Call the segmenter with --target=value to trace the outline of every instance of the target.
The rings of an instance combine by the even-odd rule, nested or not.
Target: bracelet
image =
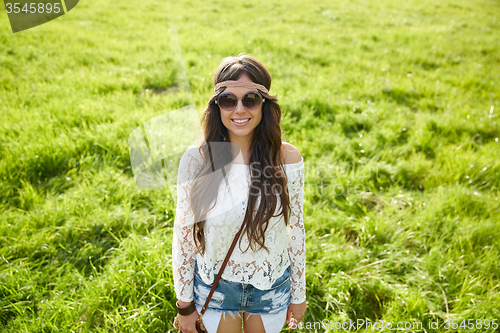
[[[183,316],[187,316],[191,314],[196,311],[196,309],[195,302],[193,301],[190,303],[188,307],[182,307],[184,308],[179,307],[178,302],[177,300],[176,304],[177,310],[178,308],[178,313]]]

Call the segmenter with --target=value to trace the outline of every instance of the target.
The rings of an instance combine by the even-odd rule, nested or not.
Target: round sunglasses
[[[236,95],[230,92],[223,92],[216,98],[215,102],[222,110],[230,111],[236,108],[239,100]],[[243,106],[247,109],[252,110],[256,109],[266,100],[257,92],[249,92],[241,98]]]

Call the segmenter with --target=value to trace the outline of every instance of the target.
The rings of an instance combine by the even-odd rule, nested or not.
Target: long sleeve
[[[297,176],[289,184],[289,190],[291,210],[289,223],[287,228],[288,246],[288,253],[291,264],[291,270],[290,274],[291,282],[291,304],[300,304],[306,300],[306,284],[305,265],[306,261],[305,252],[305,230],[303,220],[303,207],[304,185],[304,167],[302,163],[297,170]]]
[[[176,213],[174,223],[172,250],[172,263],[174,286],[175,292],[178,300],[188,302],[193,300],[194,273],[196,260],[195,245],[192,232],[194,224],[194,216],[190,202],[190,192],[193,181],[202,166],[202,160],[197,149],[190,148],[185,152],[181,158],[178,170],[177,187],[177,198]]]

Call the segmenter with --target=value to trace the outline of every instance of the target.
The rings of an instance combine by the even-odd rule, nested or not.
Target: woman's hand
[[[177,320],[179,323],[179,328],[181,333],[197,333],[196,328],[196,321],[200,315],[197,310],[188,316],[183,316],[179,314],[177,316]],[[202,322],[201,324],[201,328],[205,330],[205,327]]]
[[[196,322],[199,317],[199,315],[198,311],[195,311],[189,315],[185,316],[178,314],[177,316],[177,320],[179,324],[179,328],[181,333],[197,333],[196,326]],[[183,302],[179,301],[179,307],[188,306],[189,306],[190,302]],[[206,329],[205,328],[202,322],[201,325],[202,329]]]
[[[297,304],[289,304],[287,312],[287,316],[286,321],[289,325],[289,329],[295,329],[304,316],[307,306],[305,300],[303,303]],[[293,319],[292,317],[293,314]]]

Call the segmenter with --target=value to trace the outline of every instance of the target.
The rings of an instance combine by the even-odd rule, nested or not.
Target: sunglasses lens
[[[235,95],[231,94],[223,94],[219,96],[218,102],[219,106],[223,109],[227,110],[231,110],[235,108],[237,104],[238,101]]]
[[[242,101],[244,106],[248,109],[254,109],[258,107],[262,102],[262,99],[260,95],[256,93],[249,93],[245,95]]]

